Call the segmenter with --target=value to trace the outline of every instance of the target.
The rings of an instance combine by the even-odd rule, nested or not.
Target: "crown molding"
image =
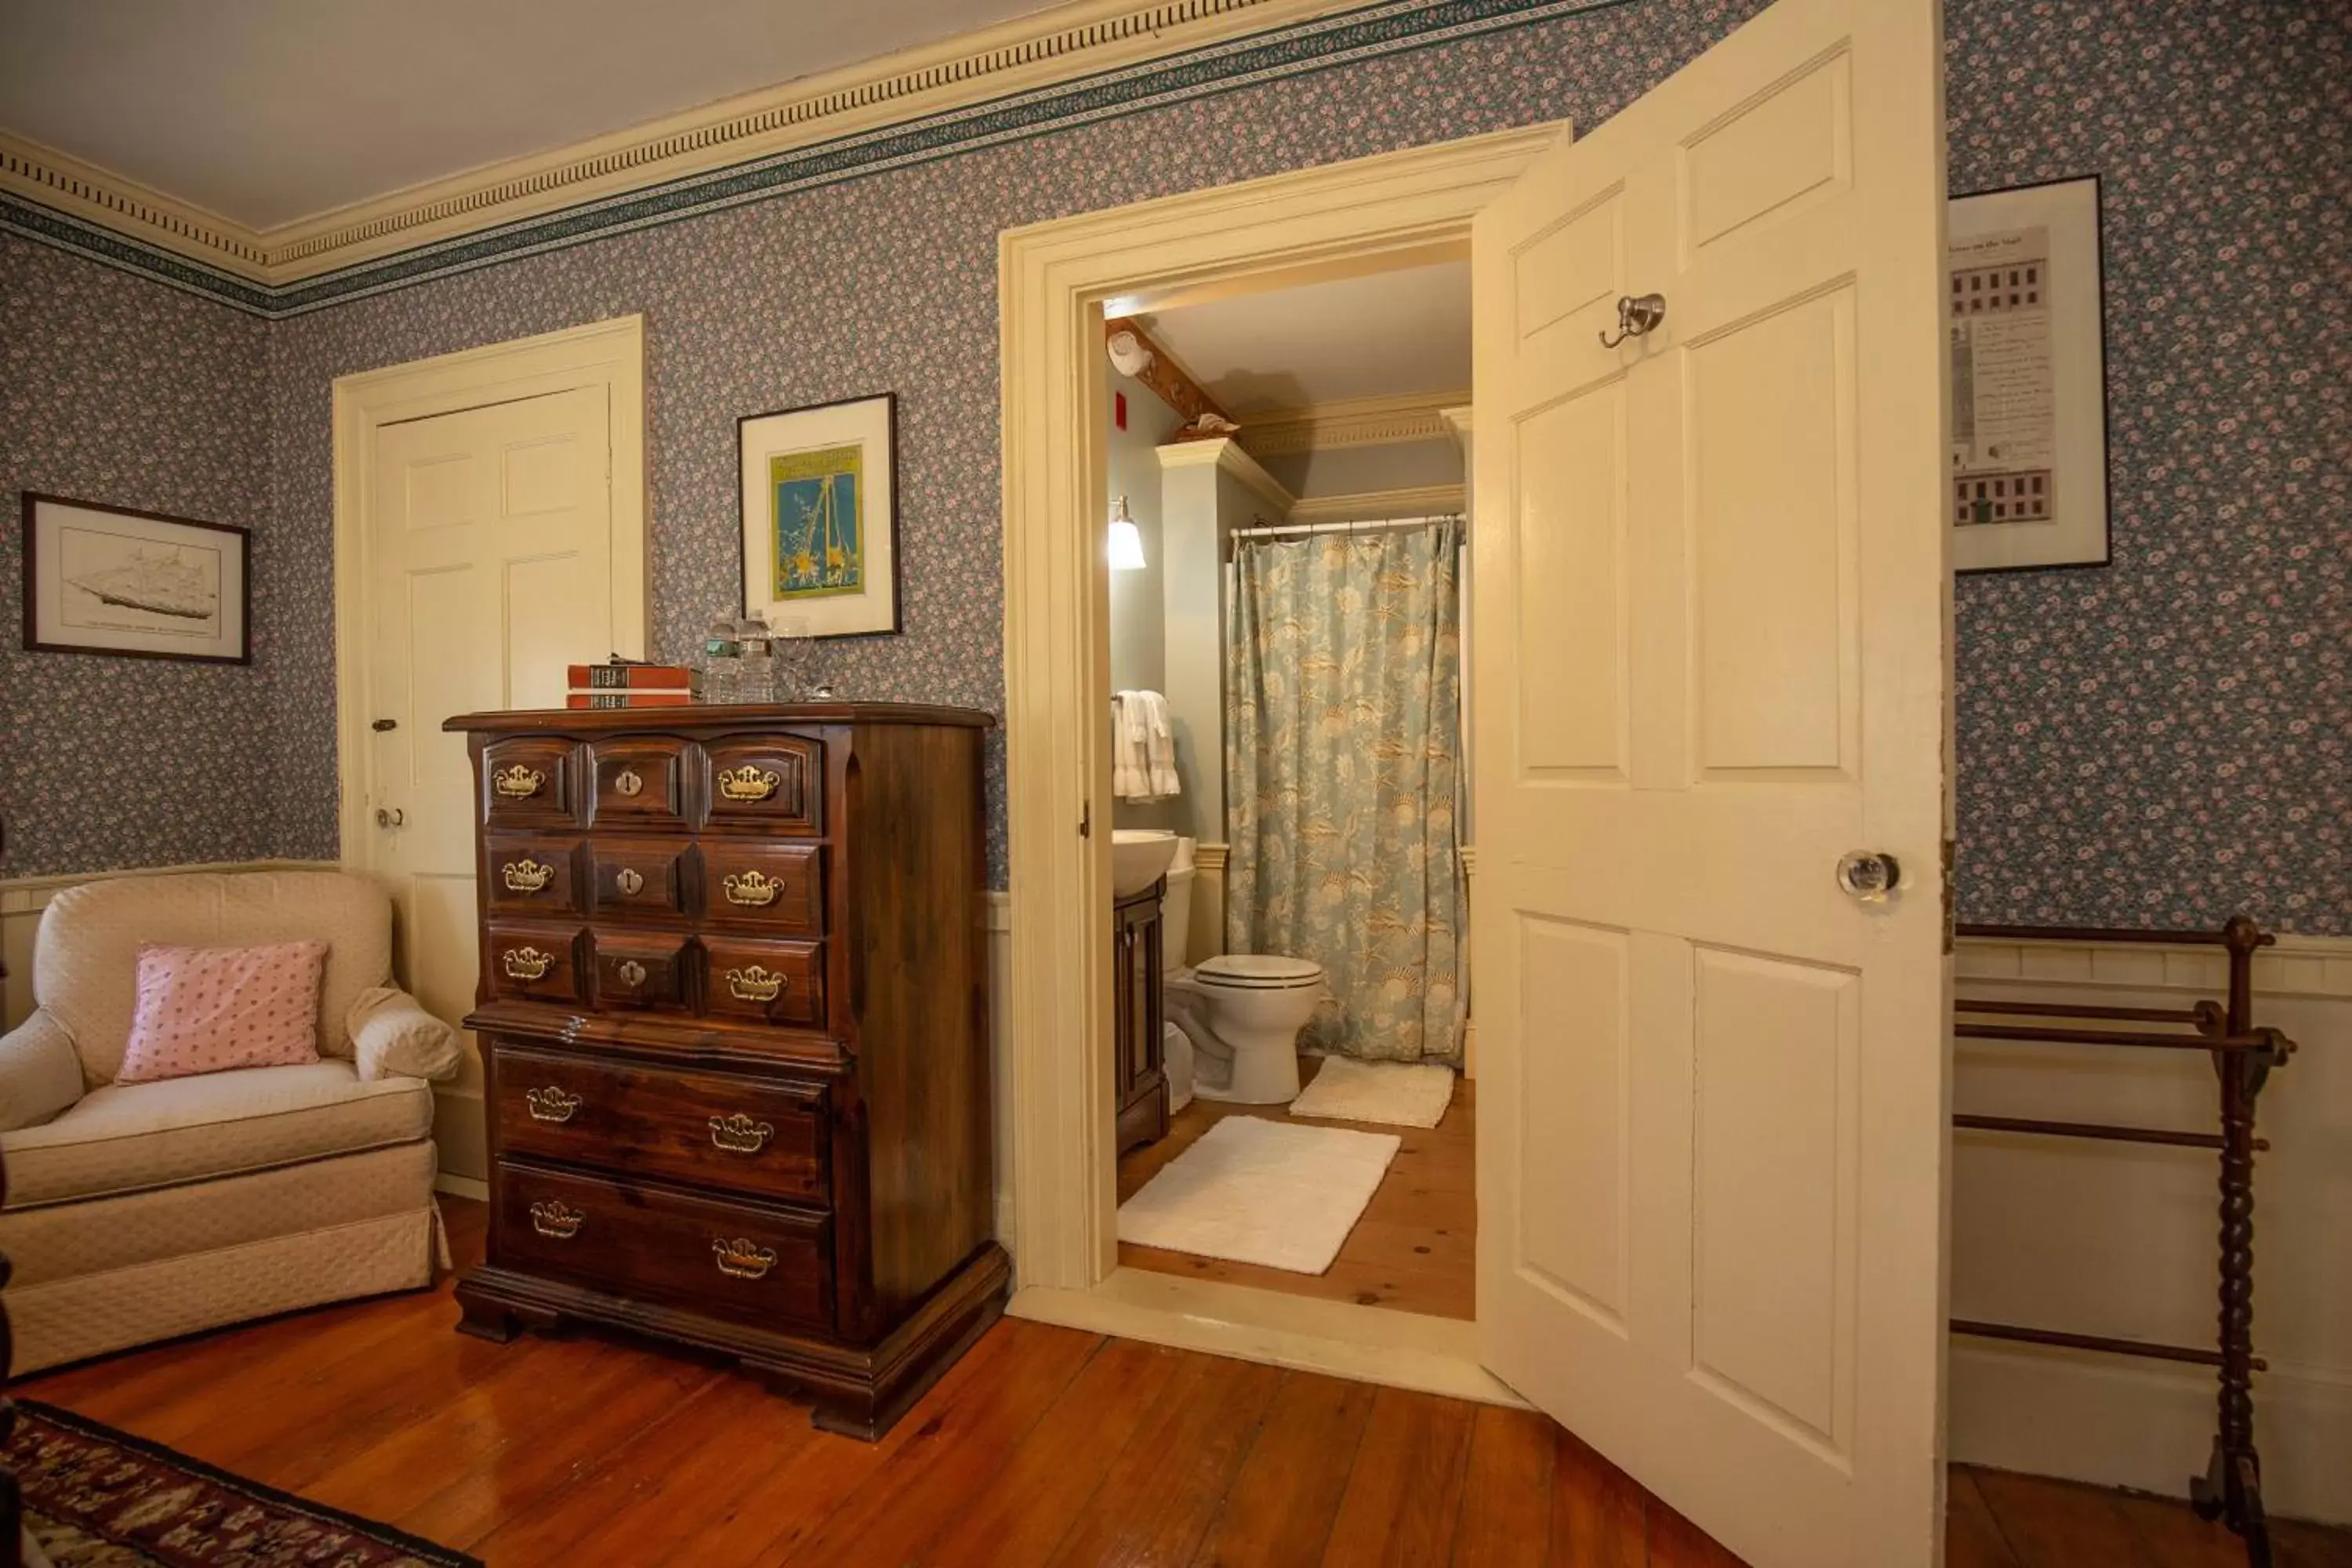
[[[1458,515],[1465,511],[1465,491],[1464,484],[1454,483],[1297,499],[1291,506],[1285,521],[1296,523],[1318,523],[1350,521],[1369,522],[1392,518]]]
[[[1222,437],[1177,442],[1154,448],[1163,473],[1198,467],[1213,467],[1232,476],[1281,516],[1287,515],[1297,502],[1286,487],[1265,471],[1234,437]]]
[[[1347,0],[1078,0],[986,29],[728,99],[551,150],[506,160],[262,230],[247,226],[30,140],[0,132],[0,188],[142,239],[252,282],[277,285],[596,199],[718,170],[829,139],[1034,89],[1340,10]]]
[[[1340,65],[1629,3],[1620,0],[1080,0],[951,40],[711,105],[567,148],[511,161],[260,232],[23,139],[0,134],[0,229],[267,318],[286,318],[504,261]]]
[[[1240,440],[1250,452],[1258,457],[1349,447],[1452,439],[1454,432],[1446,416],[1448,407],[1469,401],[1467,389],[1342,401],[1262,412],[1244,420]]]

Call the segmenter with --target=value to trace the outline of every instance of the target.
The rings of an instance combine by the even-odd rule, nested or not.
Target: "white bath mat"
[[[1424,1128],[1436,1128],[1448,1110],[1454,1089],[1454,1071],[1441,1065],[1361,1061],[1337,1056],[1325,1058],[1308,1088],[1287,1108],[1294,1116]]]
[[[1402,1142],[1396,1136],[1285,1124],[1238,1113],[1224,1118],[1160,1172],[1118,1211],[1119,1241],[1309,1274],[1328,1270],[1377,1188]]]

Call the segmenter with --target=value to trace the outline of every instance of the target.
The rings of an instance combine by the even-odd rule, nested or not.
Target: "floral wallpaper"
[[[680,656],[709,613],[736,595],[732,426],[738,415],[889,389],[900,394],[905,636],[835,647],[846,692],[1002,706],[994,247],[1003,227],[1322,162],[1565,116],[1589,130],[1762,6],[1762,0],[1636,0],[1291,77],[512,261],[267,324],[33,246],[0,243],[9,429],[0,435],[0,483],[47,485],[202,516],[257,508],[257,665],[215,710],[105,660],[0,654],[13,753],[21,712],[45,715],[1,768],[10,874],[264,853],[323,857],[335,851],[329,401],[335,375],[623,313],[647,317],[655,651]],[[2352,933],[2352,877],[2347,877],[2346,693],[2346,214],[2347,25],[2339,0],[1947,0],[1952,187],[1955,192],[2096,172],[2106,183],[2113,567],[1963,579],[1958,591],[1960,911],[1969,920],[2210,924],[2239,908],[2292,931]],[[182,783],[145,784],[107,811],[67,800],[83,747],[121,734],[162,735]],[[992,756],[992,865],[1004,877],[1002,749]],[[19,410],[58,404],[58,385],[87,413],[24,428]],[[81,365],[89,342],[115,344],[112,375]],[[0,550],[0,591],[14,595],[13,528]]]
[[[272,555],[268,503],[266,322],[39,246],[0,236],[0,874],[20,875],[261,858],[277,852],[269,800],[271,636],[278,604],[266,573]],[[252,528],[254,665],[238,667],[23,650],[21,495],[25,489]]]

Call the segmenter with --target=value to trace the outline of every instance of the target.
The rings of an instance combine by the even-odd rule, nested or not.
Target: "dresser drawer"
[[[601,1009],[686,1012],[691,1009],[688,973],[691,939],[684,934],[619,932],[599,929],[590,933],[592,999]]]
[[[821,789],[823,744],[804,737],[767,735],[711,738],[703,743],[709,771],[709,822],[721,829],[748,828],[789,835],[815,835],[822,831]]]
[[[708,932],[703,939],[708,966],[705,1010],[711,1016],[772,1024],[819,1025],[824,1021],[823,943],[742,939]]]
[[[575,926],[495,921],[488,923],[488,977],[492,993],[502,996],[570,1003],[583,999],[576,965],[582,931]]]
[[[503,1153],[531,1154],[762,1195],[823,1204],[829,1196],[824,1140],[824,1089],[818,1084],[674,1071],[519,1047],[501,1042],[494,1044],[498,1146]]]
[[[822,1330],[831,1327],[831,1283],[824,1215],[705,1197],[657,1186],[560,1173],[501,1160],[498,1239],[501,1262],[563,1276],[620,1294],[667,1301],[710,1315],[753,1324],[786,1323]]]
[[[491,829],[569,826],[576,820],[575,746],[570,740],[528,736],[498,741],[482,748],[480,770],[481,819]]]
[[[574,884],[578,842],[571,837],[489,834],[485,836],[484,855],[488,908],[497,914],[572,914],[582,910]]]
[[[761,931],[815,935],[823,931],[822,845],[783,845],[749,841],[730,841],[714,837],[702,844],[704,916],[709,922]]]
[[[688,742],[667,736],[597,741],[590,750],[589,795],[593,825],[606,828],[685,829],[688,825],[687,783],[692,752]]]
[[[695,852],[690,842],[681,839],[630,839],[598,837],[588,843],[589,880],[593,911],[604,917],[683,919],[689,908],[689,867]]]

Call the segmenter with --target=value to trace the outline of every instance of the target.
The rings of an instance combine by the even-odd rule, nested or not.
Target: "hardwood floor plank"
[[[623,1500],[586,1535],[574,1542],[564,1563],[608,1563],[650,1568],[665,1564],[698,1564],[703,1561],[684,1540],[715,1513],[726,1510],[773,1474],[794,1468],[816,1444],[834,1440],[813,1428],[805,1405],[779,1398],[757,1379],[731,1373],[721,1379],[730,1417],[720,1420],[721,1406],[707,1399],[692,1415],[693,1446],[668,1464],[628,1476]],[[597,1485],[614,1485],[615,1477],[606,1476]]]
[[[1454,1568],[1538,1568],[1551,1558],[1553,1468],[1556,1461],[1555,1423],[1538,1413],[1489,1406],[1479,1409],[1475,1418],[1465,1488],[1452,1558]]]
[[[1051,1352],[1052,1342],[1065,1335],[1087,1343],[1094,1336],[1006,1320],[992,1327],[881,1440],[871,1444],[832,1434],[814,1433],[814,1441],[745,1492],[733,1509],[708,1521],[679,1542],[671,1560],[699,1568],[766,1568],[785,1559],[952,1402],[986,1398],[1000,1375],[1014,1373],[1029,1357]]]
[[[1652,1568],[1746,1568],[1740,1560],[1694,1523],[1663,1503],[1653,1500],[1648,1506],[1649,1528],[1649,1563]]]
[[[573,1401],[563,1419],[502,1445],[485,1461],[470,1468],[442,1471],[446,1482],[420,1505],[391,1520],[400,1527],[451,1547],[470,1551],[501,1526],[532,1510],[568,1508],[567,1493],[593,1473],[602,1458],[685,1409],[722,1374],[710,1365],[643,1353],[631,1374],[617,1379],[600,1401]]]
[[[2185,1501],[2141,1495],[2113,1495],[2112,1504],[2129,1524],[2149,1561],[2158,1568],[2244,1568],[2246,1557],[2243,1542],[2222,1524],[2203,1521]]]
[[[2298,1521],[2273,1521],[2272,1527],[2273,1542],[2279,1568],[2352,1568],[2352,1529],[2328,1527]]]
[[[448,1483],[451,1473],[467,1473],[499,1463],[502,1455],[517,1444],[536,1443],[587,1409],[620,1394],[625,1383],[643,1381],[647,1372],[635,1351],[588,1340],[555,1342],[549,1347],[574,1352],[554,1360],[520,1354],[499,1363],[495,1371],[426,1416],[396,1430],[352,1426],[370,1438],[366,1445],[301,1487],[302,1494],[323,1503],[388,1519],[399,1519],[425,1507]]]
[[[2056,1479],[1985,1469],[1973,1472],[1979,1489],[2022,1568],[2157,1568],[2119,1506],[2120,1495]]]
[[[965,1514],[938,1528],[919,1555],[930,1568],[972,1568],[1045,1562],[1067,1531],[1073,1519],[1160,1405],[1185,1357],[1181,1352],[1136,1341],[1107,1340],[1055,1405],[1021,1443],[999,1478]]]
[[[1327,1543],[1374,1405],[1375,1389],[1368,1384],[1293,1371],[1286,1374],[1212,1526],[1192,1559],[1194,1568],[1279,1568],[1317,1561]]]
[[[1140,1568],[1183,1563],[1194,1553],[1254,1439],[1283,1375],[1276,1368],[1213,1357],[1187,1358],[1150,1422],[1139,1431],[1078,1513],[1048,1563],[1080,1568],[1129,1564]]]
[[[2021,1568],[1969,1472],[1954,1466],[1948,1474],[1947,1544],[1947,1568]]]
[[[571,1483],[499,1521],[472,1549],[499,1568],[530,1568],[597,1560],[574,1551],[630,1503],[651,1478],[680,1465],[716,1431],[743,1418],[754,1400],[765,1398],[765,1391],[743,1378],[716,1373],[648,1424],[622,1435],[606,1447],[581,1455],[573,1466]]]
[[[996,1485],[1016,1449],[1104,1346],[1102,1338],[1069,1331],[1049,1331],[1035,1338],[1034,1352],[1016,1361],[982,1396],[947,1400],[932,1415],[915,1417],[915,1433],[883,1468],[778,1564],[825,1565],[855,1561],[898,1563],[915,1561],[921,1547],[972,1508]]]
[[[1475,1405],[1384,1386],[1380,1389],[1321,1562],[1334,1568],[1351,1568],[1358,1564],[1411,1565],[1445,1563],[1450,1557],[1464,1489]]]
[[[1579,1568],[1643,1568],[1648,1560],[1648,1494],[1616,1467],[1567,1429],[1555,1427],[1551,1537],[1554,1561]]]

